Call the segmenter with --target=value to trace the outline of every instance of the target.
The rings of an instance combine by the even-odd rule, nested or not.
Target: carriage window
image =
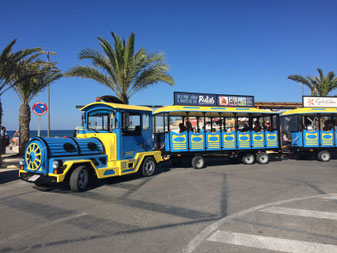
[[[138,113],[130,113],[124,112],[122,115],[122,135],[134,135],[138,136],[141,135],[141,127],[140,114]]]
[[[228,132],[226,133],[230,133],[234,131],[235,131],[235,118],[224,118],[224,131]]]
[[[149,131],[150,129],[150,118],[149,114],[143,114],[143,130],[145,131]]]
[[[164,124],[164,132],[168,132],[169,126],[168,118],[168,114],[164,114],[163,116],[164,120],[163,118]]]
[[[212,123],[213,123],[211,118],[209,117],[205,117],[206,124],[205,127],[206,131],[207,131],[211,132],[212,130]]]
[[[253,121],[253,131],[255,132],[259,132],[263,130],[262,128],[262,124],[263,120],[262,121],[259,119],[262,119],[257,117],[252,119]]]
[[[249,125],[249,118],[247,117],[239,117],[238,120],[238,130],[242,132],[246,132],[246,131],[250,130]]]
[[[186,121],[185,125],[186,129],[190,131],[191,132],[197,132],[197,118],[195,117],[189,117],[185,119],[187,120]]]
[[[288,130],[291,132],[298,132],[300,128],[301,129],[299,117],[296,115],[293,115],[289,116],[285,116],[281,118],[281,122],[282,130],[285,130],[288,125]]]
[[[337,130],[337,115],[334,115],[333,117],[333,121],[334,129]]]
[[[329,131],[333,129],[333,122],[331,118],[331,116],[321,116],[320,127],[321,130],[325,131]]]
[[[317,116],[313,115],[308,115],[303,117],[303,121],[304,129],[305,129],[309,131],[315,131],[319,129],[319,120]]]
[[[198,117],[198,128],[199,130],[197,131],[201,132],[201,130],[205,130],[204,117]]]
[[[271,117],[269,116],[265,116],[264,115],[263,120],[262,126],[264,130],[272,132],[271,131],[273,130],[272,127]]]
[[[277,116],[275,115],[273,116],[272,117],[272,122],[271,120],[272,125],[271,128],[272,126],[272,131],[276,130],[278,127]]]
[[[170,131],[177,133],[181,133],[185,131],[186,131],[182,117],[171,116],[170,119]]]
[[[157,115],[154,117],[155,123],[155,133],[160,133],[164,132],[163,123],[163,115]]]
[[[215,133],[219,131],[220,131],[221,123],[220,117],[213,117],[212,120],[212,132]]]
[[[95,110],[97,111],[89,112],[88,115],[88,130],[101,131],[109,131],[115,129],[115,114],[113,111],[107,110]]]

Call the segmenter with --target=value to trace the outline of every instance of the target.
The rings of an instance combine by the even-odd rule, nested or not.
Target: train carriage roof
[[[87,111],[95,107],[97,107],[97,109],[100,105],[107,106],[113,109],[122,109],[127,110],[144,111],[148,111],[152,112],[153,111],[151,108],[143,106],[138,106],[123,104],[112,103],[102,102],[95,102],[85,106],[80,109],[82,111]]]
[[[254,114],[256,115],[267,114],[279,114],[270,110],[264,110],[258,109],[254,107],[217,107],[195,106],[179,106],[175,105],[173,106],[168,106],[162,107],[158,109],[154,112],[154,116],[155,115],[163,113],[167,113],[172,116],[186,116],[186,112],[188,112],[190,116],[203,116],[203,113],[206,113],[207,116],[219,116],[219,112],[223,115],[234,116],[234,113],[240,116],[246,116]]]
[[[337,113],[337,108],[316,108],[302,107],[304,108],[299,108],[287,111],[283,113],[282,112],[282,116],[292,115],[297,114],[315,114],[319,113],[322,114],[326,114]]]

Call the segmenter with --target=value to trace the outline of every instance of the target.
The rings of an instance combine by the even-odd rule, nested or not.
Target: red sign
[[[36,115],[44,115],[47,111],[47,105],[45,103],[41,102],[37,102],[33,105],[32,110]]]

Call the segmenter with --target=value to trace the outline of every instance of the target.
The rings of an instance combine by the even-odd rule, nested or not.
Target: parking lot
[[[80,193],[72,193],[65,185],[45,192],[33,188],[32,184],[17,180],[17,170],[0,171],[0,252],[170,252],[269,252],[279,250],[287,252],[337,252],[337,160],[324,163],[313,160],[275,160],[266,165],[246,165],[233,163],[225,159],[217,158],[208,161],[208,166],[202,170],[195,170],[187,166],[174,168],[168,163],[161,164],[155,176],[146,178],[133,175],[94,182],[88,191]]]

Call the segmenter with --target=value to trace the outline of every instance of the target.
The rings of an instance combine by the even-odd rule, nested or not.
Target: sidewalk
[[[18,155],[16,151],[15,153],[15,149],[11,149],[11,147],[6,147],[6,154],[3,154],[2,156],[2,160],[3,162],[0,168],[0,172],[2,172],[10,170],[18,170],[19,168],[19,162],[23,157]]]

